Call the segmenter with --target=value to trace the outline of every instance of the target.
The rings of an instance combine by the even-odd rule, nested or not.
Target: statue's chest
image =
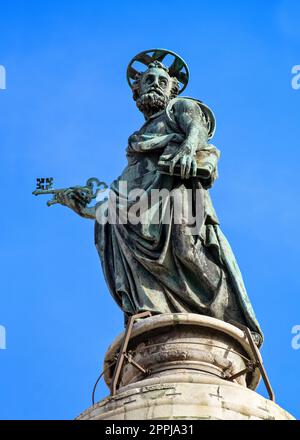
[[[166,116],[162,115],[152,120],[150,120],[140,129],[139,134],[152,134],[161,135],[168,134],[168,128],[165,119],[165,117]]]

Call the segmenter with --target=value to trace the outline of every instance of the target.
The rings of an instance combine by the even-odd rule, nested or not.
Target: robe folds
[[[167,109],[148,119],[139,131],[130,136],[127,149],[128,164],[119,178],[111,184],[109,199],[100,203],[97,212],[95,227],[95,242],[100,258],[105,278],[111,293],[117,303],[127,316],[144,311],[150,311],[154,314],[187,312],[206,315],[229,322],[234,321],[247,326],[258,335],[258,346],[262,341],[262,333],[256,318],[246,291],[240,270],[230,246],[220,228],[219,221],[212,205],[208,189],[217,176],[216,160],[219,156],[218,150],[209,143],[199,155],[198,167],[213,163],[209,179],[194,178],[184,179],[177,175],[172,176],[160,170],[159,161],[162,153],[177,151],[186,136],[176,122],[176,107],[172,116],[169,104]],[[129,214],[137,201],[136,194],[142,188],[144,200],[149,201],[152,190],[167,190],[166,196],[148,207],[143,213],[143,222],[124,221],[124,214]],[[182,195],[183,204],[187,204],[179,222],[174,220],[178,205],[175,198]],[[190,218],[186,218],[186,212],[196,214],[196,226],[191,228]],[[208,125],[207,115],[201,106],[203,123]],[[118,210],[112,214],[111,199]],[[163,221],[165,213],[169,215],[168,222]],[[109,219],[105,222],[98,219]]]

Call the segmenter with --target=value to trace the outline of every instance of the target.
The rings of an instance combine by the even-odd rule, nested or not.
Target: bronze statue
[[[262,334],[246,292],[241,274],[232,251],[220,228],[218,219],[212,205],[208,191],[217,177],[218,149],[208,142],[214,134],[215,120],[213,113],[206,105],[196,99],[179,96],[187,84],[189,75],[185,62],[175,53],[161,49],[140,52],[129,64],[127,76],[138,109],[144,114],[145,122],[140,129],[130,136],[126,152],[128,163],[120,177],[111,184],[109,199],[98,202],[94,207],[88,207],[88,201],[80,189],[74,187],[56,194],[56,201],[70,208],[83,217],[95,220],[95,243],[100,257],[105,278],[111,293],[126,317],[144,311],[150,311],[154,314],[187,312],[207,315],[225,321],[233,321],[249,327],[258,346],[262,341]],[[125,222],[123,217],[139,210],[133,206],[138,201],[129,195],[142,190],[142,199],[149,201],[151,191],[167,190],[167,196],[144,210],[143,222],[130,221],[131,217]],[[176,215],[175,190],[181,195],[188,212],[196,213],[197,225],[192,229],[188,218],[181,214],[181,222],[174,221]],[[163,215],[156,222],[158,212],[162,213],[169,212],[169,221],[163,221]],[[174,61],[168,66],[163,63],[167,55],[172,56]],[[141,73],[134,67],[136,63],[144,64],[145,70]]]

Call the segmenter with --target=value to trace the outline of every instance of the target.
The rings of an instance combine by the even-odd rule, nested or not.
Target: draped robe
[[[169,197],[147,211],[147,221],[142,224],[123,223],[118,221],[95,222],[95,243],[100,257],[105,278],[112,295],[127,317],[146,310],[154,314],[186,312],[206,315],[226,321],[234,321],[248,326],[251,331],[261,336],[259,344],[262,340],[262,334],[246,291],[240,271],[230,246],[220,228],[218,219],[212,205],[208,190],[217,175],[216,166],[211,175],[210,181],[204,181],[199,178],[183,179],[160,172],[158,164],[160,157],[164,152],[178,149],[186,137],[176,122],[176,116],[171,120],[166,110],[151,116],[141,128],[130,136],[127,149],[128,164],[119,178],[112,183],[110,197],[114,196],[116,206],[129,211],[137,199],[130,199],[130,190],[144,188],[147,197],[153,189],[167,189],[171,193]],[[189,189],[194,196],[198,190],[198,198],[193,196],[188,201],[193,212],[197,212],[199,226],[192,234],[187,231],[188,225],[183,217],[181,224],[174,224],[174,199],[171,192],[176,188],[182,195]],[[171,220],[168,225],[161,221],[157,223],[150,221],[158,209],[163,210],[168,204]],[[97,217],[110,216],[109,200],[98,204]],[[218,155],[216,148],[208,144],[208,154]],[[127,192],[120,186],[120,182],[126,182]],[[203,113],[203,124],[208,123]]]

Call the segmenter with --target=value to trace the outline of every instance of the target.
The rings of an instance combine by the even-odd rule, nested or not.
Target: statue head
[[[171,51],[163,49],[151,49],[138,53],[130,62],[127,69],[127,80],[133,92],[133,97],[139,110],[143,112],[146,118],[164,109],[170,100],[175,97],[183,91],[187,85],[189,77],[189,73],[187,65],[181,57],[175,53]],[[147,70],[141,72],[141,66],[146,66]]]
[[[160,62],[155,60],[154,62],[150,63],[147,70],[142,73],[138,73],[132,86],[133,94],[133,98],[136,102],[138,109],[147,117],[148,117],[164,109],[170,100],[178,95],[179,91],[179,83],[176,77],[169,76],[169,69]]]

